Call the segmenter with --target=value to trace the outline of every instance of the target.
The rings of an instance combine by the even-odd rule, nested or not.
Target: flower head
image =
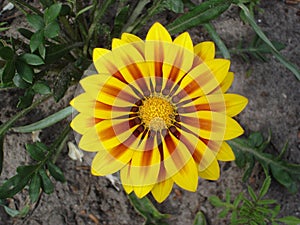
[[[199,177],[212,180],[218,179],[220,172],[218,161],[227,161],[234,160],[234,155],[230,147],[225,141],[236,137],[242,134],[243,130],[237,122],[231,118],[241,112],[247,103],[247,99],[239,95],[225,93],[233,81],[233,73],[229,71],[230,61],[223,59],[215,59],[215,51],[213,42],[204,42],[194,46],[188,33],[183,33],[173,40],[166,29],[160,23],[156,23],[150,28],[145,41],[134,35],[125,33],[118,39],[113,39],[111,51],[106,49],[96,48],[93,53],[93,60],[98,73],[82,79],[80,83],[85,92],[71,100],[71,104],[79,113],[73,120],[71,124],[72,128],[82,135],[79,146],[83,150],[96,153],[91,166],[92,175],[103,176],[120,171],[121,182],[127,194],[133,191],[140,198],[150,192],[159,203],[165,200],[170,193],[174,183],[186,190],[196,191]]]

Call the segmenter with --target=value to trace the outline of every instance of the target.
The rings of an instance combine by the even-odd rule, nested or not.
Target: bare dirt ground
[[[57,163],[62,169],[67,180],[64,184],[56,183],[55,192],[50,195],[43,195],[38,205],[34,206],[24,219],[10,218],[0,207],[0,225],[50,225],[54,224],[83,225],[89,224],[114,225],[136,225],[143,224],[144,219],[135,212],[121,186],[119,191],[105,178],[92,176],[89,171],[89,157],[85,156],[82,163],[78,161],[73,161],[68,157],[66,148],[59,157]],[[300,110],[299,106],[300,92],[300,85],[295,76],[272,57],[265,63],[255,60],[245,62],[239,57],[233,56],[231,70],[235,72],[235,80],[230,92],[242,94],[250,100],[247,107],[238,118],[248,135],[251,131],[261,131],[267,136],[268,130],[272,131],[272,146],[267,151],[277,154],[287,140],[289,145],[285,158],[294,163],[300,163]],[[218,211],[208,201],[208,196],[215,195],[223,198],[228,187],[234,196],[241,192],[246,192],[246,184],[242,182],[243,171],[235,166],[235,162],[221,164],[221,178],[215,182],[199,180],[199,186],[196,193],[190,193],[175,187],[166,201],[161,204],[155,204],[161,212],[170,214],[169,224],[180,225],[187,225],[192,224],[196,213],[200,210],[205,214],[210,224],[230,224],[225,220],[217,220]],[[287,47],[281,52],[291,61],[300,67],[300,5],[287,4],[283,1],[270,0],[261,2],[262,11],[256,16],[260,25],[270,39],[284,43]],[[239,20],[236,8],[232,8],[225,15],[213,22],[218,32],[229,48],[236,46],[240,40],[250,41],[254,34],[250,27]],[[1,181],[14,175],[17,165],[30,163],[30,159],[25,150],[24,144],[32,141],[30,135],[10,133],[5,138],[4,147],[5,153],[4,170],[0,178]],[[292,215],[300,217],[300,192],[294,195],[289,194],[284,187],[273,181],[267,197],[276,199],[282,206],[281,215]],[[40,108],[31,112],[17,124],[27,124],[42,118],[68,105],[69,100],[73,97],[76,88],[72,86],[63,100],[56,105],[50,100]],[[7,91],[1,91],[1,109],[0,114],[1,122],[5,122],[9,118],[16,113],[15,109],[18,93],[15,89]],[[71,118],[45,130],[39,137],[46,143],[51,143],[62,128]],[[10,200],[10,206],[20,209],[28,202],[27,190]],[[261,168],[257,167],[252,176],[252,185],[258,189],[264,178]],[[201,28],[190,30],[194,43],[209,39]],[[74,134],[68,138],[75,143]],[[251,75],[247,77],[247,72],[251,69]]]

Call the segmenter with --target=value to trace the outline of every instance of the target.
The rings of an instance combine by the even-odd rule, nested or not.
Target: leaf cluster
[[[29,185],[29,195],[32,203],[36,202],[40,195],[41,191],[47,194],[51,194],[54,190],[54,185],[50,178],[51,175],[56,181],[65,182],[65,178],[60,168],[55,165],[50,159],[52,152],[47,146],[40,142],[37,142],[33,144],[26,144],[26,149],[29,154],[37,163],[31,165],[19,166],[17,169],[17,174],[4,182],[0,187],[0,199],[4,199],[12,197],[23,189],[27,185]]]
[[[248,197],[246,197],[244,193],[240,193],[232,202],[231,199],[231,195],[229,190],[226,190],[226,194],[225,201],[222,201],[218,196],[212,196],[208,199],[213,206],[223,209],[219,214],[219,218],[224,218],[229,214],[230,220],[230,224],[233,225],[241,224],[248,225],[265,225],[269,224],[278,225],[279,222],[284,223],[290,225],[296,225],[300,223],[300,219],[293,216],[289,216],[278,218],[278,215],[280,211],[280,205],[273,199],[266,199],[264,198],[268,191],[271,183],[271,178],[267,177],[264,182],[258,194],[248,185]]]
[[[266,175],[272,174],[273,178],[285,187],[292,193],[296,193],[298,189],[298,185],[297,184],[300,178],[300,165],[287,162],[282,159],[283,156],[287,148],[287,145],[283,148],[278,156],[265,152],[270,142],[271,138],[270,136],[265,140],[263,136],[259,131],[254,133],[250,134],[248,138],[237,138],[228,142],[232,148],[235,154],[236,158],[235,162],[238,166],[242,168],[247,167],[243,179],[245,182],[251,174],[255,164],[255,162],[259,162],[263,168]]]

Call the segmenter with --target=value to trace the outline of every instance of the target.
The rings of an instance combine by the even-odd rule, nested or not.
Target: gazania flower
[[[175,182],[180,187],[189,191],[196,191],[198,184],[198,177],[211,180],[218,179],[220,172],[218,161],[227,161],[234,160],[234,155],[230,147],[225,141],[236,137],[242,134],[243,130],[240,126],[232,117],[240,113],[247,103],[247,99],[239,95],[225,93],[233,81],[233,73],[229,72],[230,61],[223,59],[214,59],[215,50],[213,42],[204,42],[194,46],[188,33],[183,33],[173,40],[166,29],[160,23],[156,23],[150,28],[145,41],[134,35],[125,33],[118,39],[113,39],[111,51],[106,49],[96,48],[93,53],[93,61],[98,73],[82,79],[80,83],[83,88],[84,92],[72,100],[71,104],[79,113],[73,120],[71,124],[72,128],[82,135],[79,146],[83,150],[96,153],[91,166],[92,175],[103,176],[120,171],[120,179],[127,194],[133,191],[140,198],[150,192],[159,203],[165,200],[170,193]]]

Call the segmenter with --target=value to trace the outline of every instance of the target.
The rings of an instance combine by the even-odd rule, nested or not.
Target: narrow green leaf
[[[21,55],[20,54],[19,59],[30,65],[40,65],[44,64],[44,62],[41,57],[40,57],[37,55],[29,53],[25,53]]]
[[[45,60],[46,64],[53,63],[57,61],[61,60],[61,58],[67,55],[72,49],[77,48],[83,46],[83,43],[73,43],[75,44],[70,43],[68,44],[52,45],[46,48],[46,55]]]
[[[48,169],[52,177],[56,179],[55,180],[62,182],[65,182],[66,180],[63,173],[59,167],[58,167],[50,161],[47,162]]]
[[[183,0],[166,0],[162,3],[166,8],[167,9],[176,13],[183,13],[184,11],[184,5],[182,1]]]
[[[22,78],[22,79],[31,84],[33,80],[34,74],[33,69],[26,63],[20,60],[16,61],[16,67],[17,71]]]
[[[32,158],[38,161],[43,161],[41,160],[45,159],[46,152],[43,148],[39,148],[35,143],[33,144],[26,144],[26,149]]]
[[[12,217],[14,217],[18,216],[20,212],[18,210],[14,209],[11,208],[4,205],[4,209],[7,214]]]
[[[14,52],[10,47],[6,46],[5,47],[1,47],[0,50],[0,57],[5,60],[13,60],[14,54]]]
[[[263,184],[261,188],[259,193],[259,197],[262,198],[264,196],[265,196],[269,189],[271,182],[271,177],[269,176],[267,176],[266,179],[265,179]]]
[[[42,183],[42,187],[43,191],[47,194],[49,194],[53,193],[54,189],[54,186],[52,182],[46,173],[47,172],[43,169],[41,169],[40,168],[39,173]]]
[[[239,3],[238,5],[243,11],[248,21],[257,34],[273,51],[273,55],[286,67],[292,72],[294,73],[298,80],[300,80],[300,71],[295,65],[291,63],[283,57],[280,53],[275,47],[272,43],[263,32],[259,26],[257,24],[255,20],[251,14],[249,10],[243,3]]]
[[[43,30],[41,30],[37,32],[32,35],[30,39],[30,48],[31,52],[34,52],[37,48],[38,50],[39,46],[43,44],[44,40]]]
[[[44,36],[48,38],[53,38],[57,36],[58,36],[60,29],[59,25],[57,21],[54,21],[50,23],[45,27],[44,32]]]
[[[253,200],[254,201],[258,200],[257,199],[257,197],[254,191],[251,186],[248,186],[248,192],[250,196]]]
[[[235,199],[233,203],[233,205],[235,208],[239,208],[238,207],[240,203],[243,198],[243,193],[242,192],[240,193],[239,194]]]
[[[230,190],[228,189],[226,189],[225,198],[226,203],[230,203],[231,193],[230,195]]]
[[[10,128],[15,132],[26,133],[44,129],[45,128],[50,126],[64,119],[70,115],[72,114],[73,108],[70,106],[69,106],[37,122],[25,126]]]
[[[39,0],[39,2],[43,5],[43,9],[44,8],[50,7],[53,3],[53,0]]]
[[[219,218],[225,218],[228,214],[230,210],[230,208],[226,208],[222,210],[218,215]]]
[[[299,218],[292,216],[285,216],[287,217],[283,217],[275,220],[277,221],[288,224],[289,225],[299,225],[300,223],[300,218]]]
[[[178,18],[166,27],[171,35],[181,32],[193,27],[209,22],[209,21],[214,19],[220,15],[229,8],[230,4],[231,3],[227,0],[210,0],[202,3],[191,11],[187,13],[186,13]]]
[[[277,203],[277,201],[273,199],[264,199],[257,201],[257,204],[260,205],[268,205]]]
[[[218,207],[224,206],[225,203],[221,201],[219,197],[212,195],[214,196],[210,196],[208,199],[209,201],[213,206]]]
[[[94,7],[94,5],[90,5],[82,9],[76,14],[75,18],[79,17],[79,16],[88,11]]]
[[[30,183],[29,190],[30,199],[32,203],[36,202],[38,200],[40,192],[41,184],[41,180],[39,175],[37,174],[35,174],[32,179]]]
[[[124,25],[128,18],[129,6],[130,5],[123,7],[119,13],[117,15],[114,21],[114,26],[112,34],[113,37],[117,37],[119,36]]]
[[[32,88],[35,92],[43,95],[48,94],[52,93],[51,92],[51,89],[50,88],[46,83],[42,81],[39,81],[35,83],[34,84],[32,87]]]
[[[45,10],[44,15],[44,20],[46,24],[48,24],[52,22],[58,17],[61,10],[62,4],[60,3],[55,3]]]
[[[42,29],[45,25],[42,17],[38,15],[33,14],[33,15],[31,14],[29,14],[26,16],[27,20],[32,27],[36,30],[38,30]]]
[[[224,58],[229,59],[230,59],[230,54],[226,46],[216,31],[212,24],[208,22],[204,24],[204,27],[207,31],[212,39],[220,50]]]
[[[203,213],[200,211],[196,214],[193,225],[207,225],[207,221],[205,216],[204,213]]]
[[[155,224],[169,217],[169,215],[165,214],[161,214],[153,205],[147,197],[141,198],[142,199],[137,198],[135,194],[133,193],[132,193],[128,195],[128,197],[131,203],[137,211],[139,213],[146,219],[146,224]]]

